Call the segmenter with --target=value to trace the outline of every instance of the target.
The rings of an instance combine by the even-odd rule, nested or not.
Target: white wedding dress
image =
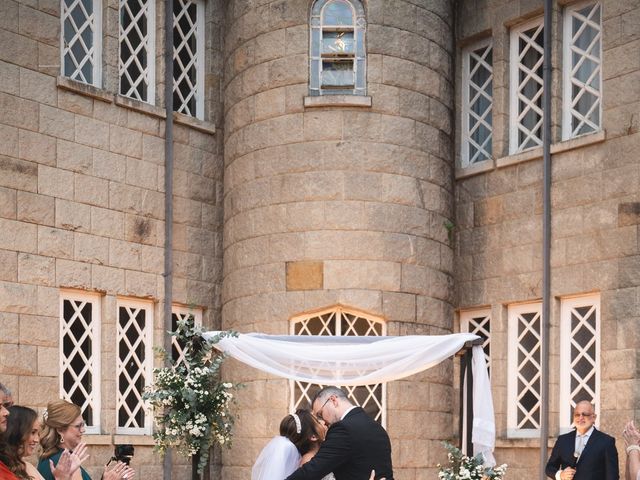
[[[281,436],[276,436],[264,447],[253,466],[251,480],[283,480],[296,470],[300,465],[301,456],[293,443],[285,437]],[[323,480],[336,480],[332,472],[321,479]]]
[[[290,440],[282,436],[276,436],[264,447],[253,466],[251,480],[283,480],[292,473],[299,467],[301,457],[296,447]]]

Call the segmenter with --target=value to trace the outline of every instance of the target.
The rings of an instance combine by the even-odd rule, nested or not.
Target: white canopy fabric
[[[249,333],[235,337],[224,336],[214,345],[217,349],[234,358],[257,369],[285,378],[324,385],[348,386],[381,383],[401,379],[427,369],[450,357],[460,350],[466,342],[481,338],[476,335],[467,333],[433,336],[284,336]],[[474,445],[474,454],[485,453],[485,457],[489,462],[495,443],[495,425],[490,385],[482,348],[475,345],[473,355],[473,373],[474,419],[472,437]],[[203,333],[204,338],[210,339],[223,332],[212,331]]]

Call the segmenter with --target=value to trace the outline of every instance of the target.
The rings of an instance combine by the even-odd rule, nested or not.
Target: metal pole
[[[165,124],[165,228],[164,251],[164,310],[163,314],[164,326],[164,348],[167,353],[172,352],[171,337],[167,332],[172,331],[172,288],[173,272],[172,268],[173,262],[173,98],[173,0],[164,0],[165,12],[164,61],[165,73],[164,77],[165,87],[164,93],[165,99],[165,113],[166,117]],[[172,480],[172,452],[169,448],[165,454],[163,461],[163,480]],[[165,365],[171,364],[168,356],[165,360]]]
[[[551,209],[550,199],[551,181],[551,103],[552,71],[552,12],[553,4],[552,0],[544,0],[544,31],[543,36],[544,42],[543,75],[543,212],[543,240],[542,317],[541,366],[541,399],[540,422],[540,465],[539,478],[542,480],[546,479],[545,470],[548,453],[547,444],[549,433],[549,359],[550,327],[550,281]]]

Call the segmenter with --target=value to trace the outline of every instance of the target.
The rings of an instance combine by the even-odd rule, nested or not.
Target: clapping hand
[[[640,432],[635,426],[633,421],[629,421],[625,426],[623,430],[623,436],[625,443],[627,447],[631,445],[640,445]]]
[[[73,452],[66,450],[63,451],[57,465],[53,465],[53,461],[49,461],[51,472],[56,480],[70,480],[75,471],[79,469],[81,465],[89,456],[87,452],[87,447],[85,443],[80,443]]]
[[[369,480],[375,480],[375,470],[372,470],[371,475]],[[385,478],[381,478],[380,480],[386,480]]]
[[[128,465],[122,462],[117,462],[113,467],[109,468],[109,470],[106,466],[103,476],[103,480],[120,480],[124,479],[127,480],[132,479],[135,475],[135,470]]]

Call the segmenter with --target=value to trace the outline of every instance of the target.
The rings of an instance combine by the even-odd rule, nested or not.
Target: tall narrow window
[[[117,307],[116,350],[116,380],[117,384],[116,401],[116,411],[117,433],[128,434],[151,434],[151,420],[150,413],[146,412],[142,396],[146,387],[152,379],[152,364],[153,360],[152,349],[153,307],[151,302],[119,299]]]
[[[174,305],[172,308],[172,329],[174,332],[177,328],[179,321],[185,321],[192,317],[195,326],[202,326],[202,309],[198,308],[190,308]],[[184,359],[184,345],[179,342],[176,337],[172,337],[172,359],[174,362],[174,366],[180,364]]]
[[[100,295],[92,294],[65,291],[60,296],[60,391],[62,397],[80,407],[85,424],[87,433],[100,433],[100,333],[101,329],[100,306]]]
[[[560,428],[569,429],[572,423],[572,411],[578,401],[587,400],[595,404],[597,413],[599,413],[600,375],[600,299],[598,294],[590,296],[562,299],[561,304],[561,322],[560,340],[561,344],[560,373]]]
[[[542,336],[541,315],[541,303],[508,306],[508,413],[507,420],[509,437],[529,437],[538,435],[540,426],[541,400],[541,340]]]
[[[173,41],[174,48],[173,57],[174,80],[173,93],[174,111],[202,119],[204,118],[204,5],[202,0],[174,0],[173,5],[174,10]]]
[[[564,20],[564,40],[563,81],[564,85],[563,100],[563,123],[562,134],[564,140],[601,130],[602,95],[601,76],[602,42],[602,27],[601,4],[591,2],[572,5],[566,8]]]
[[[381,319],[339,306],[314,313],[314,314],[297,316],[292,319],[291,330],[292,335],[343,336],[379,336],[386,335],[386,325]],[[383,425],[386,423],[386,387],[384,383],[369,385],[343,387],[352,401],[363,408],[370,416]],[[292,400],[291,411],[295,411],[298,408],[305,408],[311,400],[311,396],[324,385],[313,384],[297,381],[291,381]]]
[[[462,54],[463,66],[462,115],[462,147],[461,164],[463,168],[492,158],[492,125],[493,81],[492,44],[491,39],[487,39],[464,50]]]
[[[486,360],[488,369],[490,374],[491,356],[491,309],[480,309],[482,310],[464,311],[460,313],[460,324],[461,332],[466,332],[475,334],[482,337],[483,341],[482,345]]]
[[[145,102],[154,103],[155,98],[155,57],[154,53],[155,37],[155,2],[151,0],[120,0],[119,45],[120,49],[119,56],[119,76],[120,80],[119,91],[121,95]]]
[[[61,0],[61,74],[74,80],[100,87],[101,81],[101,0]]]
[[[366,23],[363,6],[359,0],[317,0],[313,5],[311,13],[310,68],[310,95],[315,96],[329,94],[343,94],[366,95],[366,68],[365,39]]]
[[[542,144],[542,134],[543,112],[542,108],[543,80],[543,21],[539,19],[513,29],[511,33],[510,70],[510,153],[514,154],[538,146]]]

